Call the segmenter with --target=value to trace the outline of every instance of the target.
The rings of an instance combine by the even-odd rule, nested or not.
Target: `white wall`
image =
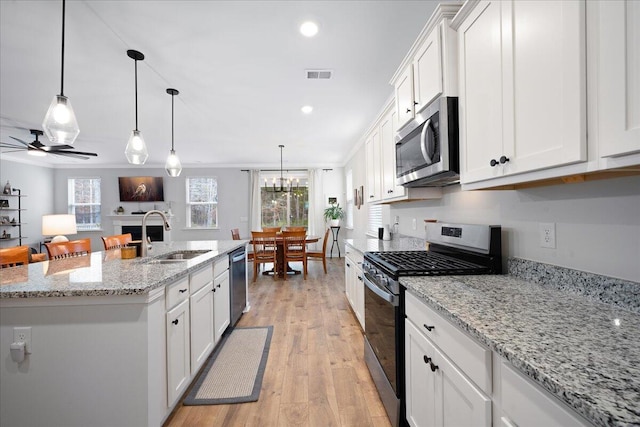
[[[30,164],[7,161],[0,158],[0,187],[4,187],[8,179],[13,188],[21,189],[21,194],[27,196],[22,199],[22,208],[27,210],[22,212],[22,220],[25,224],[22,229],[23,239],[22,244],[29,245],[39,250],[40,242],[42,240],[41,219],[43,215],[53,213],[54,207],[54,169]],[[3,242],[3,247],[16,246],[18,241]],[[8,212],[2,215],[15,216],[17,222],[17,212]],[[17,234],[17,228],[11,228],[7,233]]]

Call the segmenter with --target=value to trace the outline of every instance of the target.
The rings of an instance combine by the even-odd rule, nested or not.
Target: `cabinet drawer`
[[[515,370],[510,363],[502,361],[501,367],[502,415],[501,419],[504,425],[514,425],[518,427],[556,426],[564,427],[591,426],[588,422],[575,413],[546,391],[533,383]]]
[[[166,309],[168,310],[185,300],[189,298],[189,280],[188,276],[187,276],[168,286],[166,292]]]
[[[209,263],[207,266],[201,269],[190,274],[190,289],[191,293],[195,293],[204,286],[209,283],[213,282],[213,271]]]
[[[216,261],[214,265],[213,273],[213,277],[216,277],[225,271],[229,269],[229,260],[228,256],[224,256],[224,257]]]
[[[361,265],[363,261],[363,254],[349,246],[346,247],[345,261],[349,263],[349,261],[357,266],[361,266]]]
[[[491,377],[492,379],[491,351],[460,330],[412,294],[407,291],[405,300],[407,317],[417,326],[420,331],[434,343],[485,393],[491,394],[492,388]]]

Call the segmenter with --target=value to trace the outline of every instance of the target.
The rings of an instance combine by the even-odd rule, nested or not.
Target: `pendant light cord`
[[[172,122],[172,146],[171,151],[173,154],[174,150],[174,95],[172,92]]]
[[[63,90],[64,82],[64,61],[65,39],[65,0],[62,0],[62,27],[61,60],[61,87],[60,96],[64,96]]]
[[[138,101],[137,80],[137,64],[138,60],[134,58],[134,62],[135,88],[135,130],[138,131]]]

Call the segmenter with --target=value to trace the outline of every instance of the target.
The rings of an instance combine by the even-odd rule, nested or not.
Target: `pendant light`
[[[280,150],[280,171],[279,186],[276,185],[276,179],[274,176],[270,187],[267,180],[265,177],[264,191],[270,193],[281,193],[288,192],[290,193],[294,191],[293,182],[291,179],[285,179],[283,175],[283,151],[284,145],[280,144],[279,146]],[[295,189],[299,189],[299,180],[297,180]]]
[[[167,158],[165,165],[165,169],[169,176],[173,177],[177,177],[181,174],[182,168],[181,163],[178,157],[175,153],[174,146],[174,96],[179,94],[179,90],[168,88],[167,93],[171,95],[172,114],[171,117],[172,130],[171,137],[171,148],[169,156]]]
[[[54,97],[48,109],[42,124],[45,133],[51,142],[58,144],[64,144],[69,145],[74,143],[80,131],[77,122],[70,100],[65,96],[63,91],[64,85],[64,58],[65,36],[65,0],[62,0],[62,17],[61,82],[61,87],[60,94]]]
[[[144,56],[141,52],[134,50],[127,50],[127,55],[134,60],[135,78],[135,128],[132,132],[127,144],[125,151],[125,154],[129,163],[132,164],[141,165],[145,163],[149,155],[142,135],[138,128],[138,113],[137,68],[137,62],[145,59]]]

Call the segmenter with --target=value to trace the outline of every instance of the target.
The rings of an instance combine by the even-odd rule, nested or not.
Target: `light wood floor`
[[[306,282],[300,274],[285,281],[261,275],[255,283],[250,283],[249,290],[251,310],[243,315],[237,326],[274,326],[268,361],[258,402],[230,405],[192,406],[180,406],[166,423],[169,427],[188,426],[391,426],[363,359],[363,335],[358,322],[351,310],[344,294],[344,258],[328,259],[328,275],[324,274],[321,262],[310,262]]]

